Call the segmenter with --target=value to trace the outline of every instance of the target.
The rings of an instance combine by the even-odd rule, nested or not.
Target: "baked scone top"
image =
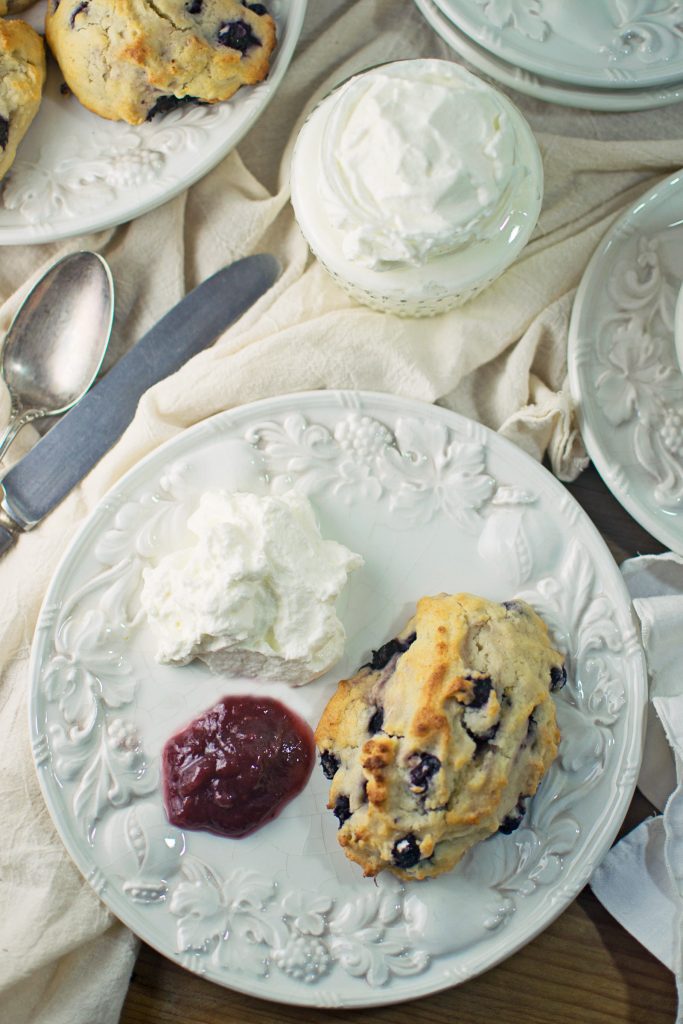
[[[69,88],[86,107],[104,117],[136,124],[187,99],[210,103],[230,98],[243,84],[255,84],[266,76],[276,36],[275,23],[262,3],[242,3],[237,0],[49,0],[46,18],[46,36]]]
[[[46,75],[46,64],[44,43],[39,34],[25,22],[18,20],[0,20],[0,179],[8,171],[14,160],[18,146],[39,109]]]
[[[558,750],[559,736],[551,690],[559,688],[566,679],[562,656],[551,645],[546,626],[530,606],[516,600],[501,605],[470,594],[421,598],[414,618],[351,679],[342,681],[323,714],[315,734],[324,771],[332,780],[329,804],[340,821],[339,840],[348,856],[362,865],[369,876],[387,867],[403,878],[423,878],[450,869],[472,845],[501,828],[510,831],[523,815],[523,799],[533,794]]]

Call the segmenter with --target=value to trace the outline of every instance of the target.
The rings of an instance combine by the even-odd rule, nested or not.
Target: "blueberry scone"
[[[17,149],[39,109],[46,73],[45,49],[42,39],[26,22],[16,20],[8,21],[0,20],[0,178],[4,177],[14,161]]]
[[[255,84],[267,76],[270,55],[276,42],[275,23],[263,4],[224,0],[49,0],[46,18],[46,37],[68,87],[85,107],[106,118],[137,124],[186,102],[212,103],[228,99],[243,85]]]
[[[497,831],[510,832],[520,824],[528,799],[557,755],[559,736],[552,693],[567,680],[562,655],[552,647],[546,626],[529,605],[517,600],[498,604],[470,594],[424,597],[418,601],[416,614],[397,637],[382,646],[352,679],[342,681],[323,713],[315,735],[324,773],[331,781],[328,806],[339,820],[338,840],[349,858],[361,865],[368,876],[387,868],[403,879],[422,879],[451,869],[471,846]]]

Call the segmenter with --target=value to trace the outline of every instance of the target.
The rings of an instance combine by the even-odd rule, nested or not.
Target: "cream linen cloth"
[[[676,1024],[683,1024],[683,675],[681,671],[681,638],[683,634],[683,558],[667,553],[660,556],[637,557],[624,563],[622,571],[640,621],[641,633],[648,663],[650,696],[643,764],[638,781],[639,790],[663,813],[643,822],[613,846],[590,880],[592,888],[605,907],[644,945],[675,973],[679,999]]]
[[[537,133],[546,173],[545,202],[538,229],[519,261],[497,283],[465,307],[431,320],[402,320],[353,305],[310,257],[288,205],[287,159],[298,120],[312,97],[352,72],[382,61],[413,56],[452,56],[408,0],[311,0],[301,44],[278,95],[240,147],[187,193],[131,223],[114,230],[53,245],[6,248],[0,254],[0,328],[6,327],[27,282],[59,254],[84,247],[101,251],[110,262],[117,287],[117,317],[109,361],[118,356],[189,289],[231,259],[259,250],[277,253],[285,269],[275,288],[215,344],[142,398],[136,418],[122,439],[78,488],[0,563],[0,1019],[6,1024],[109,1024],[118,1018],[136,948],[128,932],[110,916],[70,862],[44,808],[33,769],[27,731],[28,660],[33,630],[43,594],[58,559],[79,523],[111,485],[143,455],[198,420],[235,405],[275,394],[315,388],[369,388],[440,403],[491,425],[540,459],[547,452],[554,471],[565,480],[577,476],[586,458],[573,421],[567,385],[566,338],[573,293],[592,251],[617,215],[656,182],[683,164],[683,137],[680,107],[623,116],[566,110],[515,96]],[[27,429],[15,448],[15,456],[34,439]],[[3,394],[0,415],[7,414],[7,396]]]

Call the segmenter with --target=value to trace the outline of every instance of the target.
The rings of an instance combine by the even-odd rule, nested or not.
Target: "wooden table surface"
[[[423,999],[381,1008],[347,1011],[316,1010],[271,1003],[224,989],[180,968],[143,944],[135,969],[120,1024],[279,1024],[320,1024],[327,1021],[347,1021],[361,1024],[533,1024],[672,1024],[677,1013],[674,977],[605,911],[587,887],[555,922],[527,946],[495,968],[462,985]],[[598,527],[618,563],[635,554],[659,553],[665,549],[630,517],[609,493],[592,466],[569,488]],[[627,831],[653,811],[642,797],[636,793],[622,831]]]

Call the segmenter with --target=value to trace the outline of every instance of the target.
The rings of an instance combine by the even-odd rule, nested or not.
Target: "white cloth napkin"
[[[74,530],[105,493],[138,459],[184,428],[216,412],[265,396],[314,388],[367,388],[438,402],[496,428],[540,459],[546,452],[558,477],[574,479],[587,459],[575,425],[567,385],[566,342],[573,293],[596,245],[617,216],[656,182],[683,165],[683,136],[678,108],[614,115],[564,109],[516,96],[536,132],[543,155],[546,185],[543,211],[535,235],[519,261],[492,287],[466,306],[432,320],[402,320],[353,305],[310,257],[288,206],[288,157],[303,111],[328,85],[372,64],[404,57],[453,55],[425,23],[410,0],[310,0],[301,45],[277,95],[239,148],[189,191],[120,228],[51,245],[0,249],[0,331],[7,326],[28,281],[60,254],[80,248],[95,248],[109,259],[117,286],[116,322],[108,363],[115,359],[191,287],[230,260],[255,251],[274,251],[283,264],[283,275],[271,292],[213,346],[146,394],[126,435],[57,510],[0,563],[0,1015],[3,1024],[113,1024],[119,1015],[136,946],[70,863],[42,802],[33,767],[26,723],[28,664],[33,629],[49,579]],[[14,448],[14,458],[36,438],[27,428]],[[8,398],[0,391],[0,422],[7,412]]]
[[[683,1022],[683,669],[682,664],[683,612],[683,558],[672,554],[634,558],[623,563],[622,570],[639,618],[650,678],[650,699],[643,763],[638,785],[643,794],[663,813],[642,823],[615,845],[592,876],[591,885],[596,895],[613,916],[676,975],[679,1004],[677,1023]]]

